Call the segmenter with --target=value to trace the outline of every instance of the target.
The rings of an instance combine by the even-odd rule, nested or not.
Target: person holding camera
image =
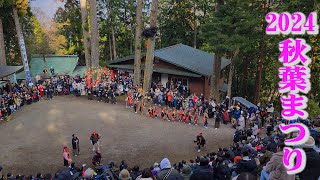
[[[202,134],[203,133],[199,133],[196,137],[197,138],[193,141],[196,143],[197,143],[198,147],[198,152],[202,151],[201,150],[201,145],[203,148],[206,143],[206,141]]]

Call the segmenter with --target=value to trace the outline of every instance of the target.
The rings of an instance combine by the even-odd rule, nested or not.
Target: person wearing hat
[[[159,180],[165,180],[174,179],[181,180],[183,179],[179,172],[175,169],[172,169],[171,164],[168,158],[164,158],[160,163],[160,167],[161,171],[156,175],[156,179]]]
[[[206,142],[205,138],[204,138],[202,133],[200,133],[196,136],[196,140],[195,138],[194,142],[197,143],[198,147],[198,152],[202,151],[201,150],[201,146],[204,147],[204,146],[206,143]]]
[[[319,153],[314,150],[313,148],[315,145],[315,139],[311,136],[309,136],[309,138],[305,144],[302,147],[306,154],[306,160],[307,158],[306,166],[303,172],[302,171],[299,175],[300,180],[319,179],[320,175],[320,157]]]
[[[122,169],[119,175],[120,180],[130,180],[131,178],[129,171],[127,169],[123,169],[123,171]]]

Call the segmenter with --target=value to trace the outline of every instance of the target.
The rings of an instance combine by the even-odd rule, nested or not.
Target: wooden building
[[[167,82],[173,81],[175,83],[179,82],[189,88],[191,93],[195,93],[199,95],[203,93],[207,99],[210,95],[210,77],[213,71],[213,67],[214,55],[191,47],[186,45],[181,44],[177,44],[172,46],[156,50],[155,49],[155,54],[153,71],[152,82],[158,82],[165,86]],[[108,67],[118,70],[125,71],[133,76],[134,62],[134,54],[126,57],[114,60],[108,63]],[[228,72],[230,61],[225,58],[222,58],[221,66],[221,70],[220,91],[225,92],[227,91],[227,85],[225,82],[225,72]],[[146,54],[142,53],[141,68],[143,78],[143,72],[145,60],[145,55]]]

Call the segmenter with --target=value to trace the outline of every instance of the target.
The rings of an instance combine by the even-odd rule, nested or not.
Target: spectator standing
[[[4,178],[2,172],[3,167],[1,165],[0,168],[0,180],[3,180]]]
[[[93,132],[91,136],[90,135],[90,140],[93,146],[93,151],[100,151],[100,135],[94,131]]]
[[[76,156],[80,154],[79,144],[79,140],[77,136],[76,137],[74,133],[72,136],[72,144],[73,152],[73,156]]]
[[[63,149],[63,153],[62,156],[63,154],[64,166],[67,167],[70,165],[71,161],[70,154],[69,153],[69,149],[66,147],[64,147]]]

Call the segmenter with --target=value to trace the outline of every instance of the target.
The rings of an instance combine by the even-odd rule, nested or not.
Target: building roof
[[[46,68],[48,71],[49,76],[50,74],[50,68],[53,67],[55,72],[55,74],[62,74],[77,75],[75,74],[83,75],[83,66],[77,67],[78,62],[78,58],[77,55],[46,55],[45,57],[46,61],[44,61],[44,59],[42,55],[31,55],[30,68],[31,76],[33,77],[39,74],[39,75],[43,73],[43,69]],[[25,79],[25,75],[23,70],[22,72],[16,74],[16,78],[19,79]],[[73,71],[78,71],[76,72]]]
[[[206,76],[211,76],[213,69],[214,54],[211,54],[192,47],[182,44],[179,44],[175,45],[160,49],[156,50],[155,51],[154,56],[159,59],[183,68],[193,72],[199,74]],[[109,63],[110,65],[125,61],[132,59],[134,59],[134,55],[131,55],[126,57],[115,60],[114,60]],[[230,60],[226,59],[227,58],[222,58],[221,65],[221,69],[223,69],[228,65],[230,64]],[[145,55],[144,53],[143,56]]]
[[[162,68],[154,67],[153,70],[155,72],[169,74],[179,75],[182,76],[197,77],[201,77],[201,75],[193,73],[183,71],[172,69]],[[122,69],[126,69],[133,70],[134,68],[134,66],[132,65],[108,65],[108,67],[110,67]],[[141,68],[143,71],[144,67],[144,66],[142,66]]]
[[[254,107],[253,108],[257,109],[257,106],[252,103],[244,98],[240,97],[233,97],[232,100],[235,101],[233,100],[237,101],[248,108]]]
[[[13,74],[21,69],[23,66],[0,66],[0,78],[3,78]]]
[[[46,60],[45,62],[43,56],[39,55],[32,55],[30,63],[30,68],[31,74],[32,76],[36,76],[38,74],[42,74],[44,68],[45,68],[49,71],[50,68],[53,67],[55,71],[55,73],[60,74],[71,74],[74,70],[75,69],[78,62],[78,57],[75,55],[46,55],[45,60]]]

